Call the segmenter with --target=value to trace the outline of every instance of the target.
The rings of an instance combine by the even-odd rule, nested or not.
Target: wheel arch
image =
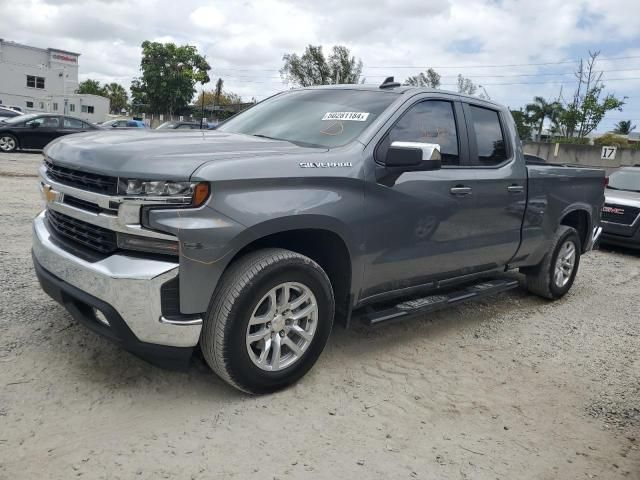
[[[226,266],[225,270],[247,253],[264,248],[283,248],[309,257],[321,266],[329,278],[334,292],[336,307],[336,320],[344,324],[348,324],[353,296],[352,292],[355,273],[351,251],[343,236],[332,229],[327,228],[301,227],[275,230],[260,228],[261,234],[250,241],[237,250]]]
[[[4,132],[0,133],[0,136],[8,135],[14,138],[16,142],[16,149],[14,150],[18,150],[21,149],[21,142],[20,137],[13,132],[11,131],[6,131],[8,132]]]
[[[588,247],[589,237],[592,227],[591,215],[588,209],[578,206],[564,213],[560,221],[559,225],[569,226],[575,229],[578,233],[581,243],[581,253],[584,253]]]

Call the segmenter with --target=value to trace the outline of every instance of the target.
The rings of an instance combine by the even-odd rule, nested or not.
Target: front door
[[[22,135],[22,147],[30,149],[41,149],[49,143],[50,141],[59,136],[59,131],[61,127],[60,122],[60,117],[56,116],[44,116],[34,118],[26,122]]]

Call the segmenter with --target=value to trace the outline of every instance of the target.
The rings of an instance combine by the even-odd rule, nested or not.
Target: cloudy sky
[[[345,45],[364,62],[366,83],[377,83],[390,74],[401,80],[427,67],[434,67],[442,76],[443,88],[455,90],[455,77],[461,73],[484,87],[492,99],[516,108],[528,103],[535,94],[554,100],[561,90],[568,98],[575,87],[573,73],[579,58],[586,57],[590,49],[603,52],[598,67],[603,70],[607,90],[628,97],[623,112],[610,113],[598,130],[604,131],[620,120],[631,119],[640,126],[640,0],[539,0],[535,1],[481,0],[225,0],[209,1],[187,0],[0,0],[0,38],[41,47],[52,47],[79,52],[81,79],[94,78],[103,81],[117,81],[127,87],[139,71],[140,45],[144,39],[194,44],[206,56],[213,68],[210,76],[224,78],[226,89],[248,98],[261,99],[287,87],[279,77],[283,53],[302,52],[307,44],[320,44],[327,50],[334,44]]]

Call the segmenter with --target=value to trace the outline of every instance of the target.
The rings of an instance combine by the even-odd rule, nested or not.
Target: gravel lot
[[[574,288],[563,300],[552,304],[518,290],[492,300],[461,306],[420,319],[373,329],[358,326],[348,331],[336,328],[317,366],[298,385],[275,395],[252,398],[229,388],[195,358],[188,373],[168,372],[148,365],[73,322],[67,312],[39,290],[30,259],[31,219],[41,208],[35,181],[40,154],[0,154],[0,229],[3,238],[0,251],[0,479],[139,478],[253,478],[480,479],[640,479],[640,254],[619,250],[593,252],[584,258]]]

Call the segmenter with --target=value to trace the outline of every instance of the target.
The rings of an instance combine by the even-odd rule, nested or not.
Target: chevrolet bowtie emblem
[[[43,194],[45,199],[47,203],[51,203],[57,200],[58,196],[58,192],[52,189],[53,188],[49,185],[45,184],[43,186]]]

